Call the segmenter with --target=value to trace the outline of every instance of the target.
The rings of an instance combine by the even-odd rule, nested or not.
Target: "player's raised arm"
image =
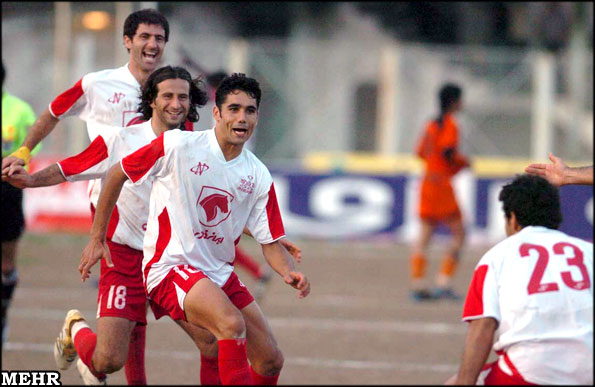
[[[90,275],[90,268],[100,259],[104,256],[109,267],[113,267],[106,241],[107,228],[111,214],[119,196],[123,185],[128,178],[122,169],[119,162],[110,168],[106,176],[103,187],[99,196],[90,236],[90,240],[84,249],[78,269],[84,282]]]
[[[304,298],[310,293],[310,284],[307,278],[303,273],[296,271],[292,259],[285,248],[277,241],[274,242],[267,244],[262,244],[263,255],[271,267],[283,278],[286,283],[299,290],[298,298]]]

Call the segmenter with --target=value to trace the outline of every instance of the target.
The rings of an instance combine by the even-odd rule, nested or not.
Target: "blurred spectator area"
[[[38,115],[55,96],[89,72],[123,65],[128,57],[122,42],[122,25],[127,14],[142,7],[157,7],[170,20],[170,39],[163,57],[163,64],[183,65],[183,50],[206,71],[244,72],[260,81],[264,94],[257,131],[249,146],[267,163],[294,165],[313,152],[367,152],[371,154],[410,154],[426,121],[437,114],[436,91],[444,81],[460,82],[464,89],[464,110],[460,116],[463,150],[474,157],[542,158],[544,150],[551,150],[569,160],[587,160],[593,158],[593,3],[431,2],[392,3],[384,2],[283,3],[189,2],[71,2],[2,2],[2,57],[8,72],[4,89],[30,102]],[[70,154],[80,151],[88,142],[84,124],[72,118],[62,121],[55,133],[45,141],[44,154]],[[107,23],[99,29],[88,29],[83,20],[90,10],[107,14]],[[210,105],[200,110],[201,119],[194,129],[208,129],[212,124]]]

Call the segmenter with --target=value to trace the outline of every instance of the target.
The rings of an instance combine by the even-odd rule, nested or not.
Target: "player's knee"
[[[109,374],[117,371],[123,368],[126,361],[125,354],[119,353],[121,352],[109,351],[104,352],[96,350],[93,357],[93,366],[97,372]]]
[[[269,376],[278,375],[281,371],[283,367],[284,363],[284,356],[279,348],[275,348],[275,351],[271,352],[271,355],[261,359],[258,363],[253,365],[255,371],[259,371],[258,373],[262,375]]]
[[[217,327],[221,337],[228,339],[241,337],[245,337],[246,329],[244,320],[240,311],[236,309],[231,312],[227,313],[223,318],[222,317],[217,325]]]

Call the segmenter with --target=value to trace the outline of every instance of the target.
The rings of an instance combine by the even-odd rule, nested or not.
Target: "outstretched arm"
[[[2,163],[2,176],[6,175],[10,166],[14,164],[19,165],[23,165],[27,164],[30,158],[30,151],[46,137],[55,127],[59,120],[51,115],[48,108],[46,109],[29,129],[21,148],[7,157],[3,158]]]
[[[107,174],[99,197],[95,214],[91,230],[90,240],[84,249],[78,269],[84,282],[90,276],[90,268],[100,259],[104,256],[109,267],[113,267],[106,241],[107,227],[113,210],[121,191],[123,185],[128,178],[122,169],[119,162],[110,168]]]
[[[455,384],[460,385],[475,385],[480,372],[488,357],[492,345],[494,334],[498,324],[496,320],[490,317],[473,320],[469,323],[464,349],[462,362],[458,372]],[[447,382],[452,383],[451,378]]]
[[[574,167],[570,167],[565,164],[561,158],[557,157],[550,153],[549,158],[552,163],[548,164],[537,163],[531,164],[525,168],[525,172],[545,178],[553,185],[559,186],[571,184],[588,185],[593,185],[593,166]]]
[[[285,248],[284,249],[278,241],[267,244],[262,244],[263,255],[271,267],[283,278],[286,283],[299,290],[298,298],[304,298],[310,293],[310,284],[306,276],[302,273],[295,270],[292,258],[288,254]]]
[[[30,175],[24,167],[17,164],[13,164],[8,169],[7,175],[2,175],[2,181],[5,181],[14,186],[21,189],[27,188],[42,187],[56,185],[65,182],[66,180],[62,174],[57,164],[50,165],[42,170]]]

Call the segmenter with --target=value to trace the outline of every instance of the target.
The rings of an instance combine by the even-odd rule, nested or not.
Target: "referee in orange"
[[[459,298],[452,290],[451,280],[456,269],[465,235],[461,213],[454,192],[451,180],[454,175],[463,168],[469,166],[469,160],[458,151],[458,130],[454,115],[462,108],[462,89],[458,85],[449,83],[442,86],[439,92],[440,110],[439,116],[428,123],[417,145],[416,154],[425,162],[425,171],[421,184],[419,206],[419,214],[421,222],[421,232],[410,257],[411,281],[411,296],[416,301],[444,298],[455,299]],[[432,236],[440,222],[449,228],[451,235],[451,241],[441,260],[440,270],[436,279],[436,288],[430,290],[425,286],[424,279],[427,264],[426,251]]]

